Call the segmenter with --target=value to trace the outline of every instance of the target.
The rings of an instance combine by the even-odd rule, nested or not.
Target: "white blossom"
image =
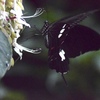
[[[31,27],[30,24],[25,21],[25,18],[37,17],[43,13],[44,11],[44,10],[40,8],[39,7],[33,15],[29,16],[24,16],[22,11],[24,10],[23,3],[22,5],[22,0],[0,0],[0,28],[1,30],[5,35],[8,39],[10,43],[14,48],[15,52],[18,53],[19,57],[20,55],[20,59],[22,59],[23,51],[29,52],[35,54],[36,54],[40,53],[41,49],[40,48],[38,49],[31,49],[24,47],[17,43],[17,41],[20,36],[20,32],[23,28],[23,25],[29,27]]]

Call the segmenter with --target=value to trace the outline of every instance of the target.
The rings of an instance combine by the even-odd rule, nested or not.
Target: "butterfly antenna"
[[[63,73],[62,72],[62,77],[66,86],[68,86],[68,84],[65,78]]]

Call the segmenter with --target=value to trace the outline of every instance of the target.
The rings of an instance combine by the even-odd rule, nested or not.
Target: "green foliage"
[[[8,94],[1,100],[27,100],[27,99],[24,93],[23,93],[19,91],[9,91]]]

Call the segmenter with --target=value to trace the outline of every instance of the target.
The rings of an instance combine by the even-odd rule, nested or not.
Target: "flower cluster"
[[[22,0],[0,0],[0,29],[8,39],[10,44],[14,47],[15,52],[19,54],[21,60],[22,58],[22,52],[23,50],[28,52],[36,54],[40,53],[40,49],[30,49],[22,46],[17,43],[17,40],[20,36],[20,32],[23,28],[23,24],[24,25],[28,27],[30,27],[30,25],[25,21],[25,17],[26,18],[36,17],[42,14],[43,13],[43,9],[39,8],[36,11],[34,15],[30,16],[23,16],[23,13],[22,12],[24,9],[22,2]],[[11,59],[11,65],[15,64],[14,63],[14,61],[12,57]]]

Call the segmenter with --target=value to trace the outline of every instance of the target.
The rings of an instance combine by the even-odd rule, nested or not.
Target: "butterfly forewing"
[[[69,34],[67,32],[72,28],[78,24],[88,16],[91,14],[94,14],[92,13],[99,11],[97,10],[92,10],[94,11],[90,11],[83,13],[70,17],[66,17],[59,20],[51,24],[50,24],[46,21],[42,29],[43,36],[44,34],[46,37],[46,44],[47,42],[46,47],[50,46],[49,45],[49,41],[48,37],[50,36],[54,37],[58,37],[59,38],[59,42],[62,43],[64,41],[64,37],[65,37]]]
[[[87,17],[92,14],[99,11],[99,9],[95,9],[97,10],[88,11],[83,13],[78,14],[71,16],[73,15],[66,17],[65,17],[57,21],[56,23],[61,23],[61,22],[65,23],[70,24],[70,25],[79,23]]]

